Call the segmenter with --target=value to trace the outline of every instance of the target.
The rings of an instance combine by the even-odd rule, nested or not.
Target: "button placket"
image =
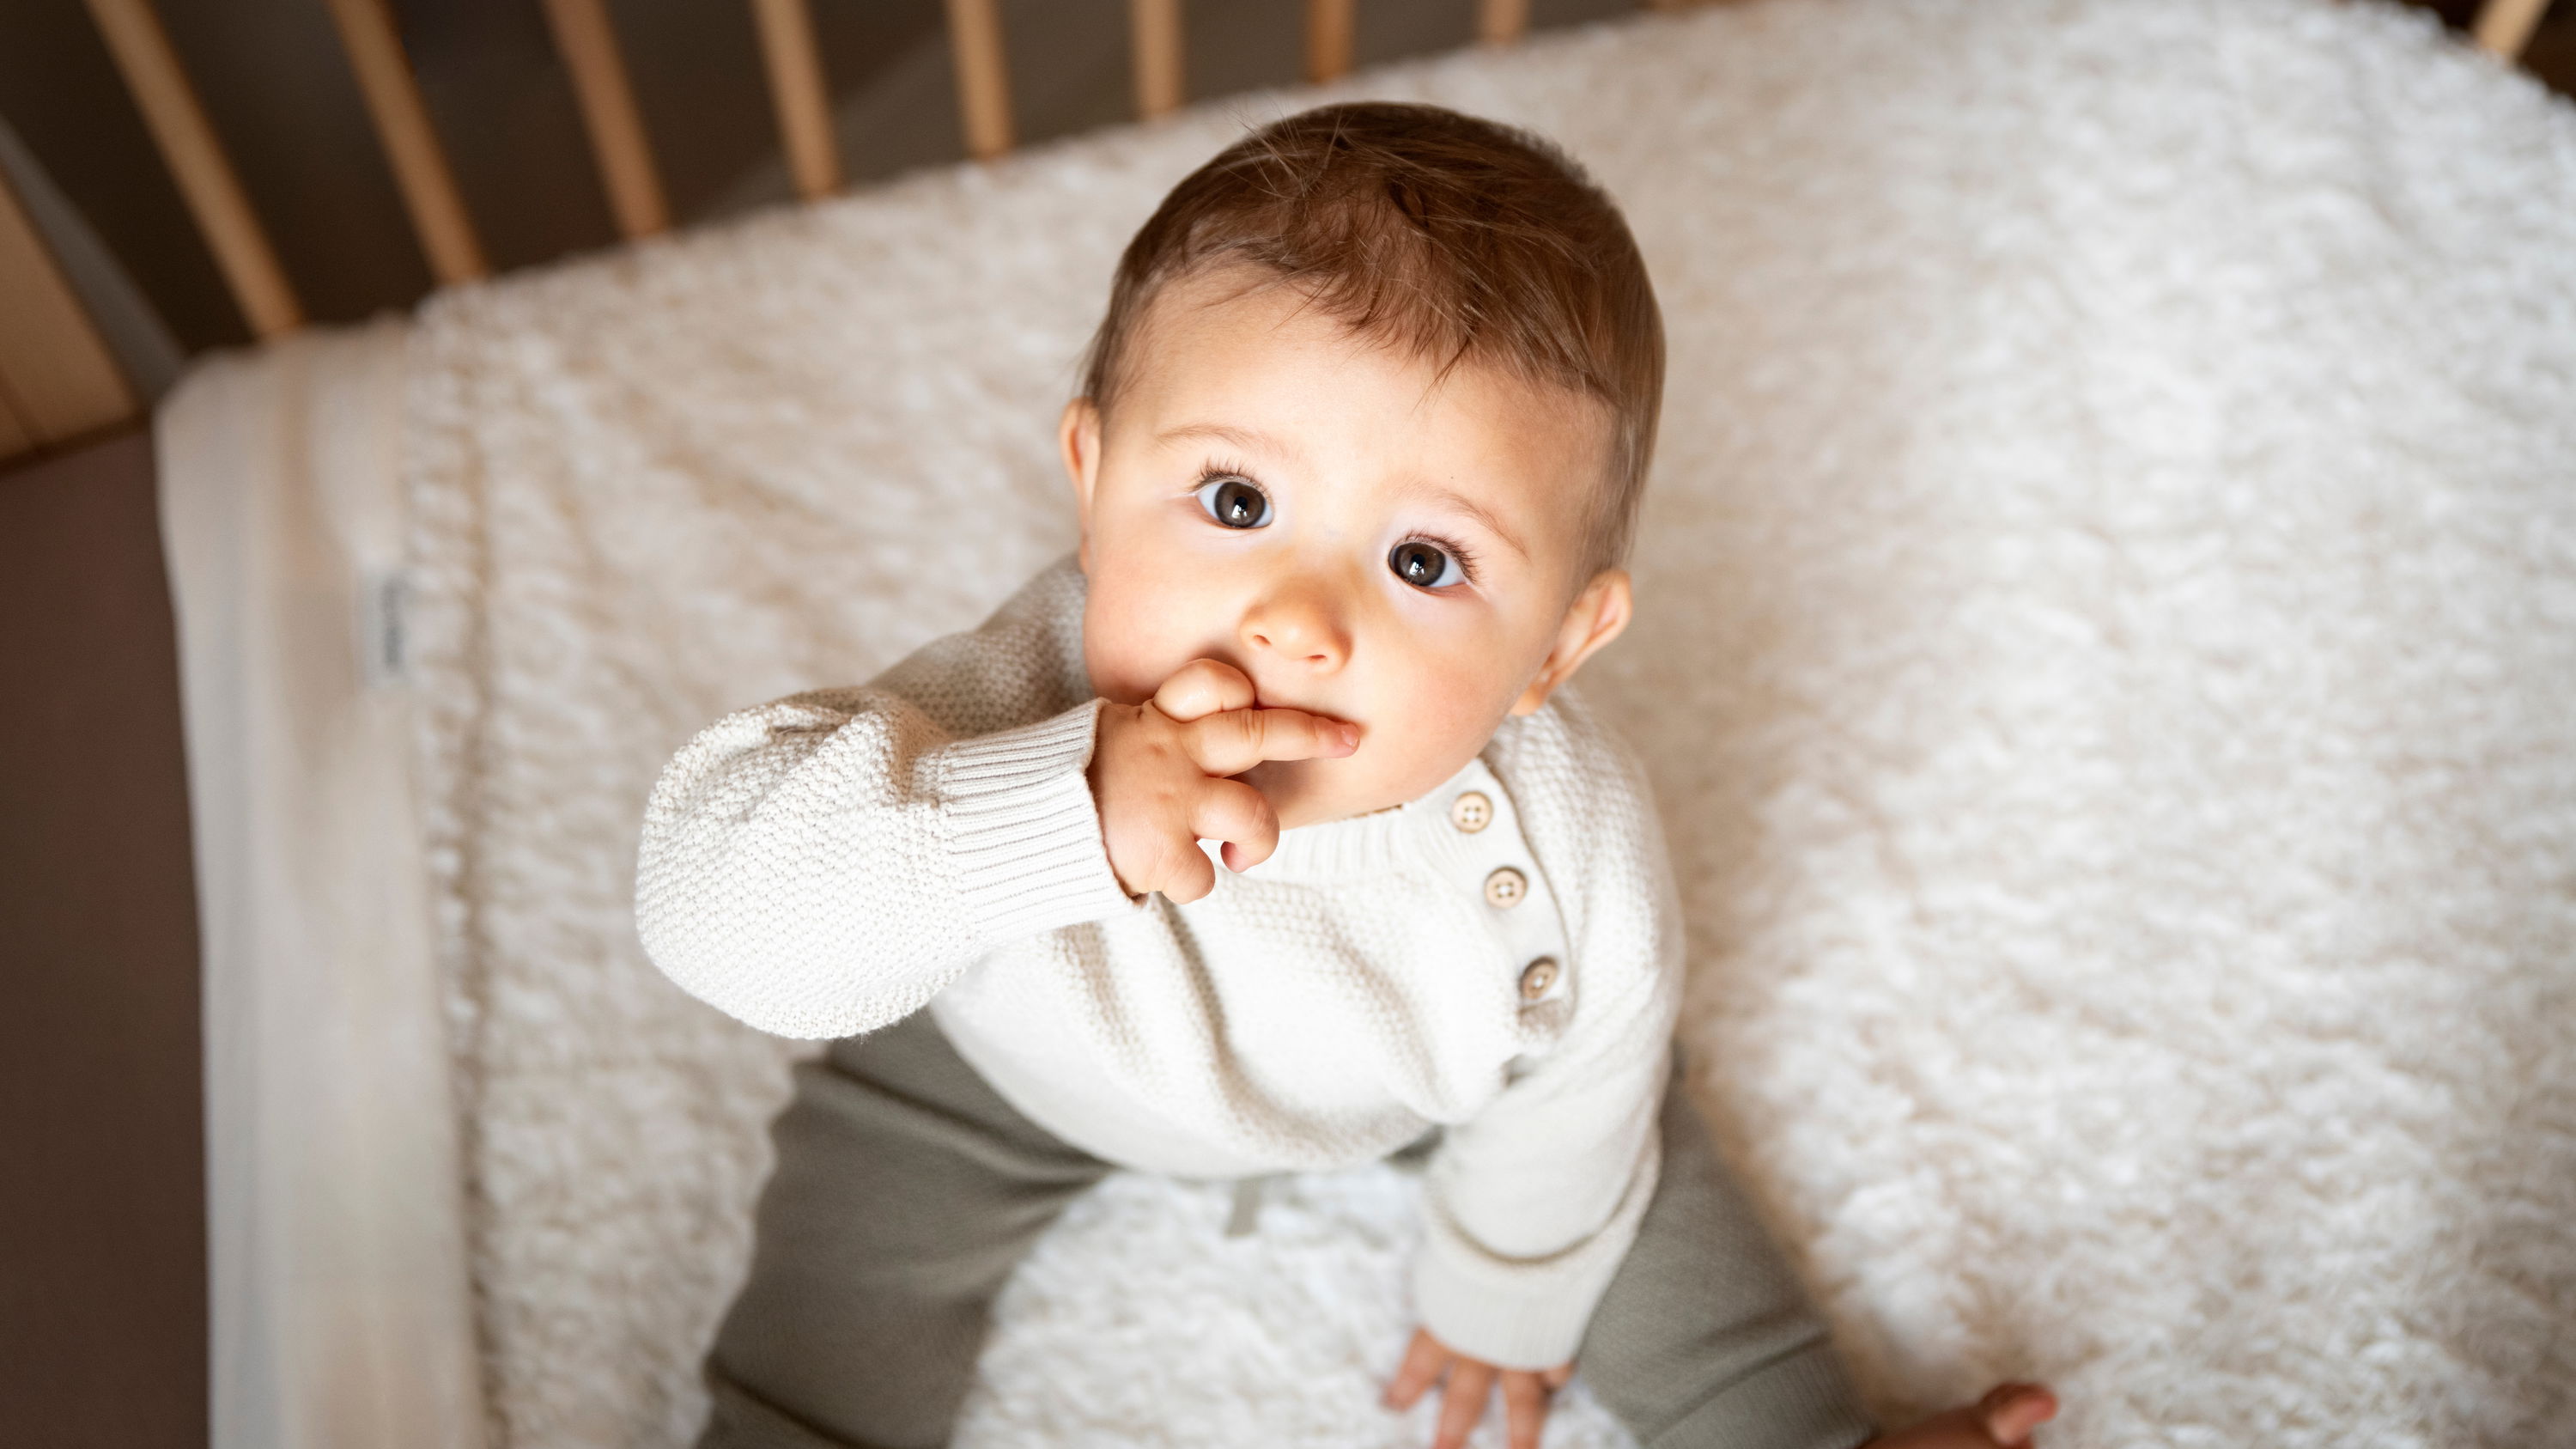
[[[1478,888],[1506,961],[1508,976],[1525,1032],[1561,1023],[1565,1012],[1566,944],[1561,920],[1544,876],[1539,874],[1507,793],[1481,778],[1449,802],[1449,822],[1462,849],[1462,863],[1484,866]]]

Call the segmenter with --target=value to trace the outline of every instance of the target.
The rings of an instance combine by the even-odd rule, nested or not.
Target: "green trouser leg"
[[[756,1210],[753,1263],[705,1364],[715,1405],[699,1449],[934,1449],[947,1443],[987,1332],[991,1305],[1021,1258],[1069,1203],[1114,1169],[1028,1122],[960,1059],[925,1010],[877,1032],[833,1042],[822,1059],[797,1065],[795,1097],[771,1126],[778,1160]]]
[[[957,1056],[926,1011],[870,1035],[834,1042],[823,1059],[798,1065],[795,1097],[773,1125],[778,1164],[758,1203],[753,1265],[706,1361],[714,1411],[698,1449],[936,1449],[948,1441],[988,1330],[991,1306],[1019,1261],[1070,1202],[1115,1169],[1021,1117]],[[1596,1309],[1576,1362],[1591,1391],[1650,1449],[1851,1449],[1871,1432],[1816,1315],[1717,1156],[1682,1087],[1679,1053],[1660,1119],[1664,1163],[1638,1237]],[[1428,1137],[1395,1156],[1410,1163],[1429,1149]]]
[[[1685,1092],[1683,1048],[1676,1041],[1672,1073],[1659,1118],[1662,1168],[1637,1237],[1595,1309],[1575,1361],[1594,1395],[1649,1449],[1852,1449],[1876,1432],[1829,1340],[1828,1329],[1713,1146],[1702,1118]]]

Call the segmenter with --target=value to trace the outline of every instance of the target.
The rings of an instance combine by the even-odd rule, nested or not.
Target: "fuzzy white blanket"
[[[1322,94],[1424,98],[1540,128],[1590,163],[1628,207],[1668,311],[1672,382],[1638,569],[1641,622],[1586,678],[1651,763],[1687,897],[1695,956],[1686,1025],[1699,1100],[1830,1314],[1878,1409],[1898,1419],[2026,1374],[2062,1390],[2052,1446],[2576,1444],[2576,303],[2576,112],[2405,11],[2322,0],[1775,0],[1597,28],[1362,77]],[[703,1413],[694,1364],[740,1273],[789,1052],[682,996],[636,947],[629,888],[641,802],[668,752],[721,711],[801,688],[862,680],[933,635],[967,626],[1070,541],[1051,428],[1120,245],[1169,184],[1253,121],[1320,98],[1265,95],[443,295],[410,337],[407,430],[428,816],[472,1210],[471,1247],[495,1449],[681,1444]],[[961,1446],[1423,1445],[1433,1408],[1390,1417],[1373,1401],[1403,1342],[1411,1180],[1384,1168],[1296,1182],[1247,1240],[1223,1239],[1221,1191],[1122,1177],[1063,1219],[1005,1296]],[[1627,1442],[1579,1386],[1559,1402],[1551,1449]]]

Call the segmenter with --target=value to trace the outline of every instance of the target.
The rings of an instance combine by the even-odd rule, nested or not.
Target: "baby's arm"
[[[751,1025],[780,1035],[821,1039],[872,1031],[911,1014],[999,942],[1134,909],[1109,868],[1086,776],[1100,706],[1079,676],[1080,579],[1068,563],[1041,574],[976,629],[932,641],[863,687],[806,692],[732,714],[701,731],[666,764],[647,804],[637,859],[636,912],[639,937],[656,965],[686,990]]]
[[[638,855],[638,933],[655,964],[690,993],[759,1029],[790,1037],[829,1038],[875,1030],[911,1014],[999,941],[1132,908],[1105,859],[1084,771],[1092,746],[1096,701],[990,733],[964,734],[901,692],[877,686],[799,694],[723,718],[690,741],[665,768],[648,803]]]
[[[1702,1386],[1691,1423],[1734,1421],[1752,1443],[1799,1449],[1850,1449],[1872,1430],[1817,1316],[1742,1193],[1702,1148],[1667,1163],[1663,1129],[1683,971],[1680,910],[1642,769],[1569,693],[1512,738],[1495,761],[1570,929],[1573,1017],[1558,1041],[1470,1120],[1449,1127],[1424,1177],[1425,1241],[1413,1274],[1416,1306],[1432,1346],[1409,1352],[1395,1398],[1408,1401],[1436,1361],[1449,1361],[1439,1444],[1454,1449],[1495,1382],[1503,1386],[1517,1445],[1535,1436],[1547,1373],[1574,1358],[1600,1301],[1626,1260],[1669,1168],[1680,1205],[1661,1221],[1662,1272],[1687,1259],[1688,1273],[1656,1290],[1690,1297],[1690,1383]],[[1465,1388],[1470,1403],[1446,1402]]]
[[[1416,1301],[1424,1319],[1385,1398],[1401,1410],[1445,1377],[1435,1449],[1460,1449],[1497,1385],[1505,1398],[1510,1449],[1536,1449],[1550,1393],[1566,1381],[1575,1343],[1609,1275],[1635,1239],[1639,1218],[1665,1167],[1656,1125],[1680,983],[1678,907],[1640,769],[1620,751],[1605,749],[1587,758],[1620,763],[1591,780],[1585,798],[1631,797],[1635,811],[1601,813],[1624,828],[1594,834],[1563,856],[1565,883],[1588,901],[1575,960],[1590,963],[1593,996],[1560,1047],[1471,1121],[1450,1128],[1426,1178],[1426,1249],[1416,1265]],[[1698,1268],[1730,1285],[1721,1296],[1726,1322],[1709,1325],[1705,1411],[1724,1402],[1743,1443],[1843,1449],[1871,1432],[1814,1307],[1808,1302],[1745,1195],[1719,1164],[1718,1191],[1699,1200]],[[1867,1441],[1868,1449],[2014,1449],[2057,1410],[2054,1396],[2037,1384],[2003,1384],[1977,1403]],[[1592,730],[1583,707],[1569,699],[1556,712],[1571,734]],[[1652,899],[1645,911],[1602,909],[1618,896]],[[1562,1306],[1551,1313],[1540,1294],[1553,1292]],[[1652,962],[1652,971],[1603,970]]]
[[[802,693],[726,717],[695,736],[665,767],[646,806],[635,895],[639,935],[655,964],[691,994],[766,1032],[821,1039],[871,1031],[910,1015],[998,943],[1128,911],[1148,891],[1193,900],[1213,883],[1198,837],[1222,839],[1237,869],[1267,855],[1278,829],[1267,804],[1249,785],[1223,778],[1262,760],[1349,754],[1350,727],[1288,709],[1252,709],[1249,681],[1211,660],[1181,670],[1150,703],[1126,707],[1090,698],[1065,708],[1068,682],[1042,579],[976,631],[935,641],[865,687]]]

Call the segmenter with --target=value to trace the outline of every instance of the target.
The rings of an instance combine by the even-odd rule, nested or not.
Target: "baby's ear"
[[[1059,437],[1060,449],[1074,495],[1080,539],[1079,564],[1087,572],[1091,509],[1100,461],[1101,435],[1101,413],[1089,397],[1075,397],[1067,403],[1060,418]]]
[[[1564,683],[1589,656],[1622,633],[1631,616],[1633,600],[1630,576],[1624,570],[1613,568],[1598,573],[1569,605],[1559,627],[1554,647],[1536,676],[1509,712],[1524,716],[1540,708],[1552,692]]]

